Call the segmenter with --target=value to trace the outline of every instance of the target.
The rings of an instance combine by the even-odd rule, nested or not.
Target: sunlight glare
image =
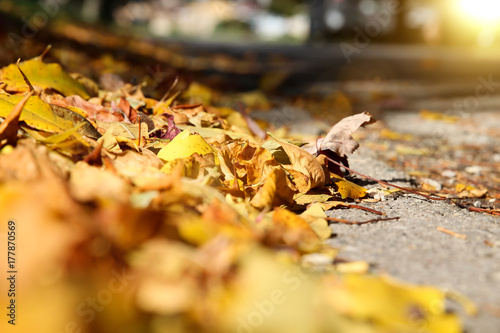
[[[461,10],[467,15],[472,18],[483,22],[486,21],[492,21],[500,19],[500,1],[484,0],[460,0]]]

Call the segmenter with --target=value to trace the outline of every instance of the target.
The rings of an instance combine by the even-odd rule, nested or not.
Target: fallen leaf
[[[407,332],[420,332],[424,329],[429,332],[450,332],[458,333],[462,331],[457,317],[449,314],[445,308],[445,294],[436,288],[423,286],[412,286],[399,283],[387,277],[380,277],[356,274],[348,274],[346,275],[326,278],[330,286],[325,291],[334,307],[340,312],[358,320],[370,321],[382,331]]]
[[[321,240],[325,240],[329,238],[332,234],[332,230],[329,226],[328,222],[325,218],[327,217],[322,207],[319,203],[314,203],[316,204],[311,205],[308,209],[301,214],[299,216],[307,222],[308,222],[311,228]]]
[[[148,136],[148,128],[146,123],[137,124],[133,124],[122,122],[102,122],[98,120],[96,122],[99,129],[103,130],[108,131],[115,136],[120,136],[129,139],[138,139],[141,132],[141,137]]]
[[[36,129],[51,133],[58,133],[66,131],[83,122],[84,124],[79,130],[80,133],[96,139],[101,136],[90,123],[83,117],[69,110],[55,105],[51,106],[37,96],[32,96],[25,104],[21,113],[19,120]],[[9,95],[0,93],[0,116],[5,117],[9,114],[13,107],[22,100],[23,96],[13,95]]]
[[[362,126],[374,123],[376,120],[372,118],[369,113],[365,112],[344,118],[332,127],[325,137],[317,140],[315,144],[306,146],[308,153],[315,154],[319,152],[317,151],[329,150],[335,153],[341,157],[343,157],[354,152],[359,146],[358,142],[352,138],[352,133]]]
[[[335,174],[331,174],[333,183],[337,190],[341,195],[343,200],[347,198],[353,199],[357,199],[361,198],[365,196],[367,191],[362,187],[347,180]]]
[[[326,181],[326,177],[322,167],[316,158],[301,148],[273,137],[273,139],[281,145],[285,151],[291,163],[289,169],[296,171],[303,175],[304,177],[303,181],[300,181],[300,178],[295,182],[300,192],[305,193],[313,188],[324,185]]]
[[[71,171],[69,182],[70,190],[73,196],[78,200],[84,202],[96,201],[103,200],[101,201],[110,200],[120,202],[127,202],[130,188],[126,181],[112,172],[88,165],[87,163],[82,162],[78,162]]]
[[[83,85],[74,79],[67,73],[62,68],[59,64],[55,63],[51,64],[46,64],[38,58],[35,58],[30,60],[21,62],[19,65],[21,69],[28,78],[32,84],[39,86],[45,89],[50,88],[55,90],[66,96],[74,95],[78,95],[86,99],[90,97],[87,91]],[[22,92],[26,91],[26,84],[15,63],[3,68],[0,79],[7,84],[7,91],[12,92]]]
[[[207,154],[212,153],[216,154],[216,152],[203,138],[203,137],[197,134],[191,134],[189,130],[187,129],[181,133],[174,138],[171,142],[161,149],[158,153],[158,157],[164,161],[171,161],[180,158],[188,157],[196,153],[202,156]],[[216,158],[216,163],[218,163],[218,158]]]
[[[263,184],[257,191],[249,203],[258,209],[262,209],[274,207],[282,205],[290,205],[293,200],[293,195],[296,193],[295,188],[288,178],[284,169],[278,166],[266,166],[270,171],[266,170],[263,172],[267,175]]]

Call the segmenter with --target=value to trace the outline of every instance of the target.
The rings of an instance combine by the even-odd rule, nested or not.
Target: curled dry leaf
[[[331,129],[323,139],[319,139],[314,145],[309,145],[306,150],[311,154],[315,154],[320,151],[329,150],[334,152],[341,157],[343,157],[354,152],[359,146],[358,142],[352,138],[352,133],[362,126],[376,122],[369,113],[364,112],[343,119],[333,126]]]
[[[294,171],[298,172],[304,176],[304,178],[299,177],[295,177],[297,180],[296,185],[301,193],[306,193],[311,189],[325,184],[326,180],[326,176],[322,166],[315,157],[303,149],[294,145],[285,142],[274,137],[272,138],[281,145],[290,159],[291,164],[290,168]]]

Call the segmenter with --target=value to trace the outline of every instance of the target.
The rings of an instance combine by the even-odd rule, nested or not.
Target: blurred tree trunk
[[[101,21],[101,23],[110,23],[113,19],[113,13],[118,6],[125,3],[124,1],[112,0],[104,0],[106,1],[98,0],[84,0],[82,5],[82,9],[81,14],[83,19],[88,22],[94,22]]]
[[[325,38],[328,32],[325,20],[326,4],[326,0],[309,0],[308,5],[310,21],[310,29],[309,36],[308,40],[310,41],[321,40]]]
[[[82,7],[81,13],[82,19],[88,22],[94,22],[98,21],[100,15],[101,0],[84,0],[82,6]]]

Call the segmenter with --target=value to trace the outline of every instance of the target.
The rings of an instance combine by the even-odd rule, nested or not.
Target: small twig
[[[329,217],[324,218],[328,221],[338,222],[346,224],[357,225],[359,225],[371,223],[383,221],[395,220],[399,220],[400,217],[384,218],[380,218],[363,221],[351,221],[337,218]]]
[[[139,114],[137,115],[139,127],[138,142],[138,147],[140,147],[141,139],[141,134],[142,136],[141,129],[141,117]]]
[[[385,213],[379,211],[366,207],[358,205],[349,205],[346,207],[350,208],[354,208],[368,211],[378,215],[385,215]]]
[[[176,76],[173,83],[172,84],[168,90],[164,95],[159,102],[160,103],[164,102],[168,97],[173,90],[177,84],[179,80],[178,76]]]
[[[409,188],[402,187],[383,181],[374,178],[363,174],[356,171],[348,167],[337,162],[325,155],[326,159],[342,168],[344,168],[349,171],[353,173],[357,174],[364,178],[377,182],[377,183],[396,188],[414,194],[422,196],[428,199],[435,200],[446,200],[446,198],[438,198],[429,196],[413,190],[407,189]]]
[[[190,109],[198,107],[204,105],[201,103],[199,103],[197,104],[182,105],[172,106],[171,109]]]
[[[488,214],[496,215],[500,216],[500,212],[495,210],[489,209],[480,208],[476,207],[468,207],[469,212],[470,211],[477,212],[489,213]]]
[[[460,234],[449,230],[439,226],[436,228],[437,230],[452,236],[458,238],[462,239],[466,239],[467,237],[466,235]]]

